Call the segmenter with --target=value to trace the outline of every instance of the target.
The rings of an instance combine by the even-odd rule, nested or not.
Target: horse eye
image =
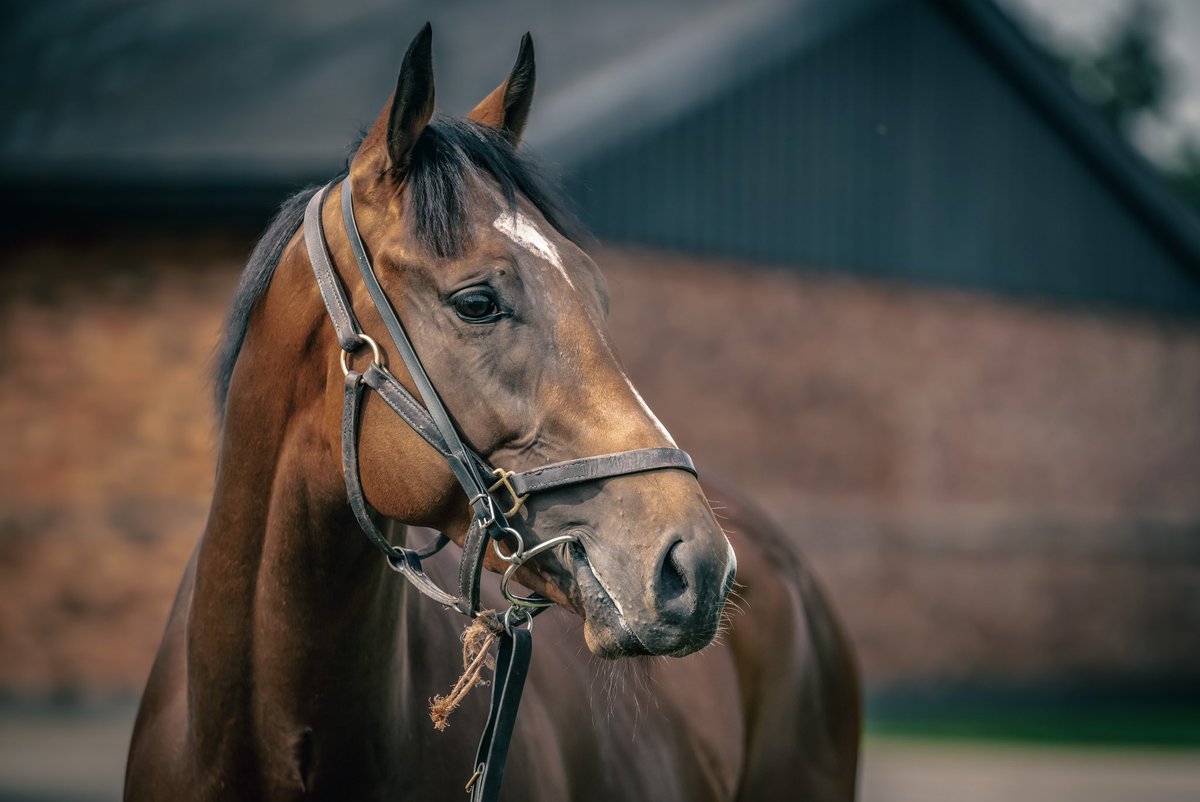
[[[469,288],[458,293],[450,299],[457,315],[463,320],[470,323],[479,323],[492,322],[501,316],[502,312],[494,296],[490,291],[480,288]]]

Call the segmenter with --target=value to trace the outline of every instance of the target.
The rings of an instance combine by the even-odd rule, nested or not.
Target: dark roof
[[[710,31],[699,26],[677,33],[663,42],[588,78],[557,106],[545,111],[540,128],[533,128],[529,141],[566,167],[601,151],[613,141],[660,124],[713,94],[752,77],[800,49],[809,48],[833,36],[867,12],[900,0],[802,0],[760,7]],[[1177,198],[1145,158],[1072,91],[1050,61],[991,0],[915,0],[938,7],[1018,91],[1140,220],[1195,272],[1200,272],[1200,217]]]
[[[8,118],[0,137],[0,177],[54,201],[117,204],[170,194],[179,204],[230,206],[278,203],[282,189],[333,174],[360,127],[373,119],[392,88],[400,54],[422,22],[434,21],[439,108],[461,114],[500,81],[513,61],[521,32],[532,30],[539,55],[538,95],[529,127],[528,143],[564,170],[618,139],[651,128],[802,49],[827,39],[868,11],[899,0],[761,0],[735,4],[712,0],[612,0],[591,4],[527,0],[518,8],[503,3],[376,0],[277,5],[228,0],[146,0],[114,6],[101,0],[63,0],[57,3],[24,3],[0,33],[0,101]],[[1040,52],[989,0],[919,0],[939,7],[1142,221],[1190,265],[1200,265],[1200,221],[1175,198],[1149,165],[1068,88]]]
[[[521,4],[424,0],[332,0],[298,3],[263,3],[240,0],[136,0],[116,4],[102,0],[60,0],[54,3],[8,4],[6,25],[0,27],[0,106],[5,112],[0,136],[0,171],[7,174],[149,178],[160,181],[228,178],[243,182],[330,175],[340,166],[347,146],[376,116],[392,91],[403,50],[427,19],[433,22],[438,105],[442,112],[463,115],[508,74],[524,31],[533,32],[539,68],[534,117],[560,93],[613,62],[712,11],[721,0],[606,0],[602,3],[565,3],[554,0],[525,0]]]
[[[1048,120],[1103,180],[1195,274],[1200,275],[1200,216],[1177,198],[1150,164],[1122,137],[1071,90],[1043,53],[989,0],[930,0],[944,8],[948,14],[1028,99],[1033,107]]]

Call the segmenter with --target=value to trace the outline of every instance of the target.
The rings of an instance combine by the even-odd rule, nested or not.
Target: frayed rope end
[[[483,668],[495,669],[495,660],[490,654],[490,648],[502,626],[494,610],[481,611],[460,636],[463,644],[463,659],[464,671],[450,692],[445,695],[436,695],[430,702],[430,717],[436,730],[443,731],[448,728],[450,715],[460,704],[473,687],[488,684],[481,676]]]

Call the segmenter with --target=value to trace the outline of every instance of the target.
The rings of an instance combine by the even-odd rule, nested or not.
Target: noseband
[[[421,398],[419,402],[384,365],[378,343],[363,333],[331,260],[322,220],[323,203],[331,184],[321,188],[308,203],[303,222],[305,243],[315,277],[342,351],[341,364],[345,375],[342,426],[342,461],[349,503],[367,538],[384,553],[389,565],[424,595],[473,619],[479,614],[479,590],[487,541],[506,566],[500,588],[511,605],[501,618],[500,645],[489,716],[479,745],[469,788],[472,802],[498,799],[510,739],[532,650],[531,630],[519,626],[554,603],[540,595],[520,596],[509,590],[509,581],[520,566],[542,552],[578,538],[568,533],[529,545],[509,523],[532,494],[623,475],[663,469],[681,469],[697,475],[691,458],[676,448],[649,448],[575,459],[517,473],[493,466],[463,441],[423,367],[395,311],[378,280],[357,230],[349,175],[343,179],[341,197],[343,223],[360,275]],[[450,542],[444,532],[420,550],[392,544],[377,526],[364,495],[359,474],[358,441],[363,386],[371,388],[409,426],[444,457],[465,494],[473,516],[463,544],[457,596],[442,589],[423,571],[422,562]],[[369,346],[373,362],[362,372],[351,369],[348,356]],[[499,547],[504,540],[512,551],[506,554]]]

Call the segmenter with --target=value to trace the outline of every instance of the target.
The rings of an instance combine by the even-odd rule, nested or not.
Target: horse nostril
[[[678,561],[677,550],[682,544],[682,540],[676,540],[667,551],[661,563],[658,581],[659,604],[667,603],[682,595],[688,589],[688,582],[685,574]]]

